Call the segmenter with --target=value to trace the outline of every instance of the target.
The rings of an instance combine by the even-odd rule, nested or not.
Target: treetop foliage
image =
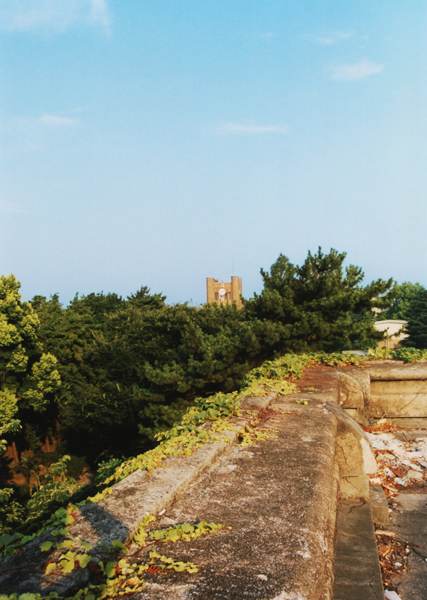
[[[405,308],[405,315],[407,322],[405,330],[409,337],[402,342],[404,346],[422,349],[427,348],[427,290],[423,288],[418,290],[410,299],[408,304]]]
[[[19,425],[19,419],[14,418],[21,409],[31,409],[38,412],[44,411],[58,389],[60,385],[60,377],[57,368],[57,359],[51,354],[43,352],[43,347],[38,338],[40,323],[37,313],[29,303],[21,302],[19,291],[20,283],[11,275],[0,277],[0,405],[2,409],[0,413],[0,433],[6,433],[17,429]]]
[[[314,255],[309,252],[306,260],[302,266],[293,266],[286,257],[281,254],[268,273],[260,270],[265,284],[262,293],[245,302],[246,308],[256,317],[282,325],[281,350],[307,351],[312,350],[332,351],[359,345],[368,339],[381,339],[383,335],[373,330],[372,308],[376,307],[382,310],[388,307],[396,293],[393,280],[378,280],[364,287],[361,285],[364,275],[360,268],[350,265],[344,271],[343,264],[346,254],[332,249],[329,254],[323,254],[320,248]],[[283,336],[288,340],[283,348]]]
[[[409,282],[405,282],[399,285],[396,285],[396,297],[389,308],[386,311],[384,315],[385,319],[400,320],[408,320],[408,310],[409,310],[411,301],[416,298],[418,294],[424,290],[425,291],[424,287],[418,283],[413,284]]]

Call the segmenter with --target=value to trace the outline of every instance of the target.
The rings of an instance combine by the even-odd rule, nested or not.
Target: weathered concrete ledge
[[[427,380],[427,362],[407,363],[402,364],[402,361],[384,361],[378,362],[372,361],[363,366],[369,373],[371,381],[392,381],[421,380]]]
[[[238,429],[247,425],[251,419],[250,415],[246,417],[232,420],[237,429],[221,434],[225,441],[202,445],[191,456],[165,459],[162,467],[155,470],[152,474],[138,470],[111,487],[111,493],[97,503],[89,503],[78,510],[78,517],[70,529],[70,534],[89,542],[94,546],[98,544],[110,544],[115,540],[125,543],[130,539],[147,513],[156,515],[168,506],[176,499],[208,468],[226,451],[229,446],[237,442]],[[73,587],[86,585],[90,578],[90,573],[86,570],[78,570],[59,581],[56,575],[44,576],[41,566],[46,560],[46,556],[40,552],[40,544],[50,538],[49,531],[26,545],[25,557],[31,557],[31,564],[36,566],[22,577],[19,568],[23,561],[22,555],[16,555],[2,560],[0,568],[0,590],[7,589],[11,593],[48,593],[52,591],[62,594]],[[267,406],[276,395],[270,394],[257,400],[257,407],[262,408]],[[105,554],[102,549],[93,553],[99,558]]]
[[[338,515],[335,566],[334,600],[383,600],[384,596],[372,515],[371,506],[356,499],[347,499],[340,501]]]
[[[186,544],[168,546],[168,554],[179,560],[190,560],[196,564],[203,564],[203,569],[193,576],[186,578],[184,589],[182,578],[157,576],[148,583],[145,591],[135,596],[141,600],[153,600],[183,598],[213,600],[229,598],[240,600],[251,598],[283,600],[287,599],[322,600],[332,598],[334,563],[334,541],[337,504],[338,468],[335,458],[335,442],[339,423],[334,414],[320,400],[308,399],[308,406],[297,405],[293,396],[275,399],[270,405],[271,411],[266,427],[277,436],[247,448],[234,445],[205,475],[189,489],[186,496],[172,504],[159,525],[204,519],[222,523],[233,528]]]
[[[246,398],[241,404],[244,409],[270,409],[263,425],[275,435],[246,449],[239,445],[237,431],[227,432],[227,442],[204,445],[188,458],[172,458],[150,475],[137,471],[113,487],[112,492],[99,503],[86,505],[71,528],[72,534],[92,543],[129,540],[147,512],[156,515],[166,510],[155,528],[185,521],[205,520],[220,522],[232,528],[187,544],[179,543],[167,547],[167,552],[179,560],[188,560],[205,566],[196,575],[178,574],[152,578],[140,599],[193,598],[207,599],[234,598],[259,598],[265,600],[329,600],[332,596],[334,572],[334,544],[338,491],[343,498],[369,498],[368,475],[377,468],[363,429],[338,405],[342,379],[336,369],[328,368],[320,373],[307,371],[299,383],[302,392],[291,396]],[[2,561],[0,569],[0,588],[3,593],[37,592],[46,594],[53,590],[63,595],[76,587],[82,587],[89,581],[90,572],[78,569],[66,577],[43,576],[42,566],[47,557],[39,552],[40,543],[48,537],[47,533],[28,545],[24,555],[16,555]],[[235,422],[242,426],[250,421],[248,416]],[[149,548],[165,552],[161,545]],[[306,407],[296,402],[307,401]]]

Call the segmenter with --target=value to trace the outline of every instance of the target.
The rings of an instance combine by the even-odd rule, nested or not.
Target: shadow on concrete
[[[61,595],[66,594],[75,587],[80,588],[86,586],[90,581],[92,574],[88,569],[77,568],[71,573],[63,576],[54,573],[44,576],[45,566],[51,554],[41,552],[40,547],[43,542],[49,540],[61,541],[66,538],[52,537],[49,530],[27,544],[24,550],[12,556],[0,560],[0,589],[2,594],[9,594],[38,593],[46,596],[51,592],[56,592]],[[102,544],[110,544],[113,539],[125,541],[129,534],[128,528],[120,521],[97,503],[89,503],[80,510],[82,516],[95,534],[101,546],[94,546],[91,553],[95,558],[113,556],[106,548],[102,549]]]

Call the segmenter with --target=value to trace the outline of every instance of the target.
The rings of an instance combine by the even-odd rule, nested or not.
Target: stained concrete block
[[[340,498],[360,498],[364,500],[369,500],[369,479],[367,475],[360,475],[362,476],[350,477],[341,477],[339,485],[339,494]]]
[[[397,495],[396,500],[399,505],[399,510],[406,511],[414,511],[420,514],[427,514],[427,494],[402,494]]]
[[[345,412],[355,421],[360,425],[366,427],[370,425],[369,421],[366,417],[364,410],[359,408],[344,408]]]
[[[427,555],[427,494],[411,494],[401,493],[395,499],[399,504],[398,508],[391,513],[390,523],[387,529],[396,533],[399,538],[412,545],[412,550],[409,556],[409,572],[405,572],[401,580],[397,581],[400,597],[404,600],[427,600],[427,563],[425,559]]]
[[[373,380],[371,383],[371,399],[369,405],[369,413],[373,416],[378,418],[383,417],[409,417],[414,418],[427,417],[427,381],[421,380]]]
[[[266,408],[275,398],[276,400],[277,394],[275,393],[269,393],[264,396],[249,396],[245,397],[240,400],[240,406],[244,409]]]
[[[413,430],[418,428],[422,428],[427,429],[427,417],[425,418],[419,417],[421,418],[413,418],[409,417],[399,418],[392,418],[388,417],[388,420],[394,425],[399,428]]]
[[[340,472],[340,477],[356,477],[376,473],[377,469],[376,461],[368,440],[362,428],[348,415],[344,409],[333,403],[326,402],[325,407],[333,413],[338,421],[336,445],[336,457]]]
[[[389,522],[389,508],[386,496],[382,487],[378,485],[370,485],[370,499],[372,514],[373,522],[383,526],[387,526]]]
[[[339,405],[345,408],[356,408],[363,409],[365,402],[368,402],[370,398],[370,379],[369,372],[365,371],[362,369],[348,369],[345,371],[339,371],[340,388],[339,389]]]
[[[382,361],[378,363],[368,363],[365,367],[370,376],[371,381],[390,381],[395,380],[399,381],[410,380],[422,380],[427,381],[427,362],[421,362],[413,364],[404,364],[400,361]]]
[[[346,500],[339,503],[335,557],[335,567],[334,600],[383,600],[384,596],[376,542],[370,504],[355,500]]]
[[[197,600],[256,600],[288,600],[293,599],[328,600],[332,597],[335,523],[337,506],[337,475],[334,466],[334,443],[336,432],[336,419],[321,406],[298,406],[290,397],[273,403],[275,417],[271,424],[278,436],[247,448],[235,448],[230,455],[224,454],[214,469],[187,491],[186,497],[174,503],[166,512],[167,522],[191,522],[203,518],[231,526],[231,530],[223,530],[215,535],[202,537],[189,543],[168,545],[167,553],[176,559],[204,565],[199,572],[186,579],[189,589],[182,588],[182,576],[157,576],[155,589],[151,585],[135,596],[135,600],[160,600],[186,598]]]

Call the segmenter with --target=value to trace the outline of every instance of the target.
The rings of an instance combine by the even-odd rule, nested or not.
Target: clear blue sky
[[[380,277],[427,284],[427,2],[423,0],[233,0],[0,0],[0,274],[14,273],[21,282],[23,298],[57,293],[65,304],[77,293],[114,292],[125,296],[146,285],[154,292],[163,292],[171,303],[188,300],[204,303],[206,276],[227,280],[233,274],[242,276],[244,297],[261,290],[260,267],[268,269],[281,252],[300,265],[310,249],[347,251],[347,262],[363,267],[367,283]]]

